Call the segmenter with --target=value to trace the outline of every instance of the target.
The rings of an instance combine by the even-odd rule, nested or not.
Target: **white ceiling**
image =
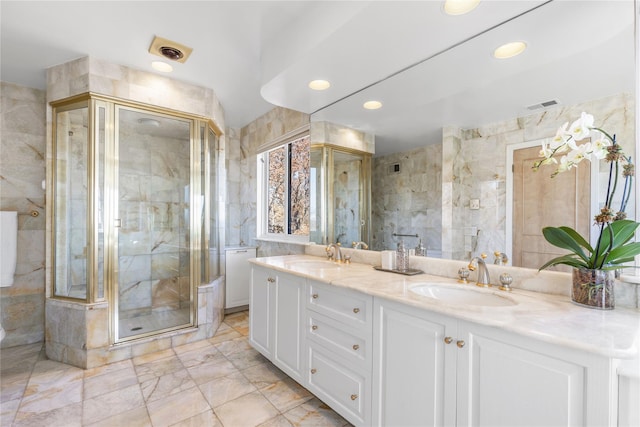
[[[556,0],[548,4],[541,0],[485,0],[470,14],[454,17],[443,14],[440,1],[71,1],[0,1],[1,80],[44,89],[46,68],[87,55],[150,72],[150,61],[159,58],[146,52],[155,34],[178,42],[195,49],[186,64],[176,64],[170,77],[214,89],[226,110],[227,125],[240,128],[277,105],[311,113],[425,59],[434,58],[315,114],[314,119],[333,121],[376,133],[378,154],[397,148],[401,135],[407,147],[422,143],[444,125],[468,126],[521,114],[523,106],[557,97],[564,103],[592,94],[593,85],[597,87],[596,96],[633,88],[633,0]],[[526,40],[530,47],[520,58],[498,64],[488,53],[498,44],[514,38]],[[385,103],[384,108],[366,116],[358,104],[368,96],[380,97]],[[312,92],[306,86],[309,80],[323,77],[333,83],[326,92]],[[603,46],[600,56],[582,54],[587,47]],[[553,73],[566,68],[563,76]]]

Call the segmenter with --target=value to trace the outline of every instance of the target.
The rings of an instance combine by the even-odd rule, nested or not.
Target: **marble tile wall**
[[[276,107],[270,111],[239,130],[228,130],[227,135],[229,143],[227,149],[227,219],[227,233],[226,246],[236,246],[241,245],[258,246],[258,256],[280,255],[295,251],[292,253],[303,253],[305,248],[299,245],[256,240],[257,229],[256,224],[257,219],[256,212],[257,177],[256,173],[257,149],[261,144],[275,139],[291,131],[301,127],[309,123],[309,115],[281,107]]]
[[[45,179],[46,132],[45,121],[45,91],[39,90],[0,81],[0,210],[18,211],[18,236],[16,273],[13,286],[0,288],[0,322],[7,333],[0,346],[7,347],[37,342],[44,340],[45,264],[45,194],[40,183]],[[37,212],[38,216],[31,216],[30,212]]]
[[[442,195],[444,185],[442,175],[443,144],[431,144],[406,152],[387,155],[373,158],[372,167],[372,237],[371,248],[375,250],[395,249],[399,239],[391,234],[418,234],[426,248],[431,251],[441,251],[441,235],[443,231],[443,218]],[[411,248],[418,244],[418,238],[403,238],[406,245]],[[394,172],[394,165],[399,165],[399,172]]]
[[[502,122],[488,124],[480,128],[461,130],[461,149],[444,164],[444,168],[451,169],[456,178],[453,185],[460,198],[454,197],[453,220],[453,228],[476,227],[480,230],[475,240],[463,235],[454,239],[454,247],[459,249],[461,244],[464,249],[462,256],[465,259],[481,252],[491,253],[496,250],[503,250],[505,246],[506,196],[506,149],[507,145],[537,140],[554,136],[558,127],[565,122],[573,122],[584,111],[595,116],[595,125],[617,135],[617,139],[626,152],[635,158],[635,110],[633,98],[630,94],[621,94],[570,106],[553,108],[539,113]],[[480,209],[474,210],[469,209],[469,199],[480,199]],[[607,165],[602,161],[600,182],[604,181],[606,187]],[[632,219],[635,215],[632,209],[627,212]],[[631,208],[635,205],[633,199],[628,203]],[[553,171],[553,167],[548,167],[549,173]]]

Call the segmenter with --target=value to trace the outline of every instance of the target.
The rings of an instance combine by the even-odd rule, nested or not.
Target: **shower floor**
[[[119,318],[119,336],[120,338],[143,334],[177,326],[190,324],[190,310],[187,308],[181,308],[183,309],[158,311],[143,315],[127,318]]]

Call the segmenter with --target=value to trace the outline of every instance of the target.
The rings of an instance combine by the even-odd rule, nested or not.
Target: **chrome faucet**
[[[499,251],[495,251],[494,254],[496,258],[495,259],[494,264],[499,265],[507,265],[508,261],[509,261],[508,256],[504,253]]]
[[[487,255],[483,253],[478,258],[477,256],[471,259],[470,263],[468,265],[469,270],[475,271],[476,265],[478,269],[477,280],[476,286],[489,287],[491,286],[489,274],[485,261]]]
[[[356,241],[352,242],[352,248],[354,249],[358,249],[358,247],[362,248],[362,249],[366,250],[369,248],[367,244],[363,241],[355,242]]]
[[[340,244],[338,243],[330,243],[325,249],[326,253],[327,251],[327,255],[330,259],[332,258],[337,262],[342,262],[342,254],[340,248]],[[334,249],[333,253],[332,253],[331,249],[333,248]]]

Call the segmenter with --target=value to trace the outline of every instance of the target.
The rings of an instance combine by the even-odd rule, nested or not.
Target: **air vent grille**
[[[533,111],[542,109],[550,107],[557,105],[559,105],[559,100],[555,99],[527,106],[527,110]]]

